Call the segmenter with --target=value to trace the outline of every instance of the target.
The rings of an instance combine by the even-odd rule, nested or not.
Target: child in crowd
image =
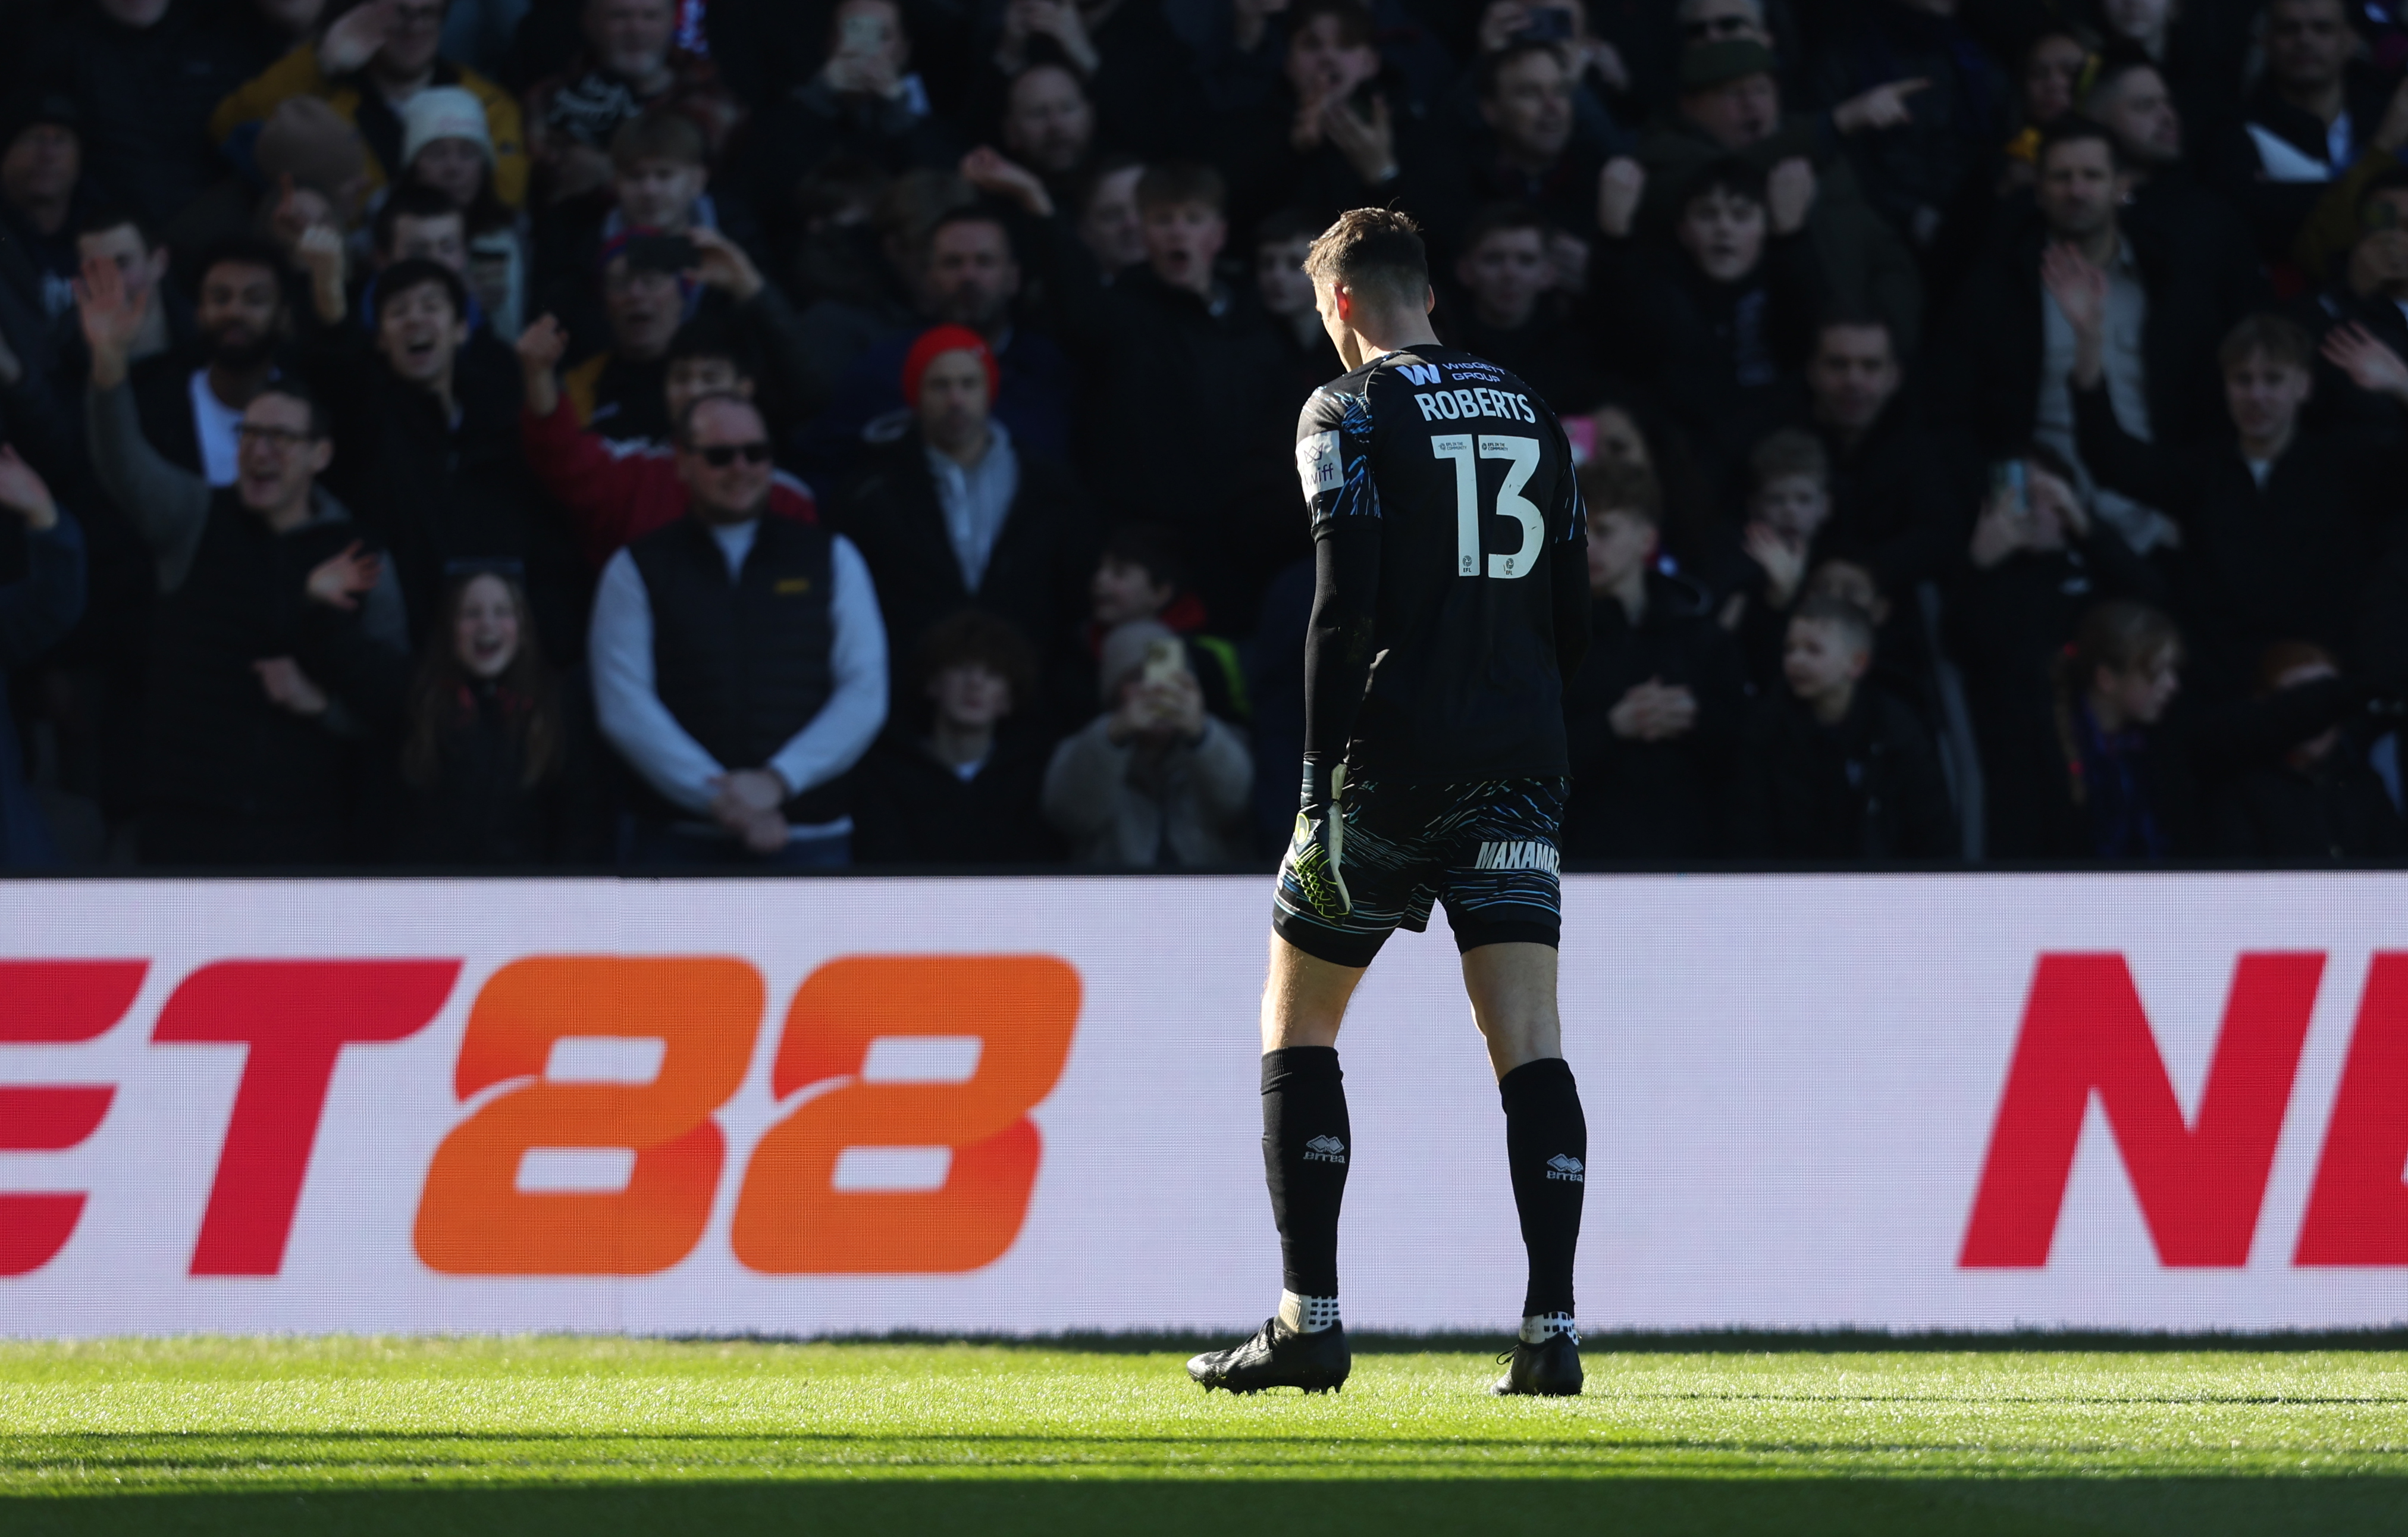
[[[1155,620],[1135,619],[1115,626],[1103,639],[1098,674],[1103,712],[1056,748],[1044,778],[1043,806],[1047,821],[1070,842],[1073,861],[1092,865],[1148,867],[1227,865],[1251,858],[1250,798],[1254,767],[1240,733],[1206,711],[1204,691],[1173,631]]]
[[[1802,228],[1815,194],[1813,173],[1803,160],[1784,161],[1770,174],[1737,156],[1713,163],[1689,183],[1669,242],[1635,232],[1647,176],[1636,161],[1615,160],[1600,180],[1599,239],[1593,248],[1590,294],[1608,335],[1620,339],[1613,362],[1631,380],[1650,386],[1713,463],[1731,463],[1803,406],[1803,367],[1825,296],[1819,265]]]
[[[1155,524],[1127,524],[1113,529],[1106,539],[1090,589],[1094,610],[1087,633],[1088,654],[1099,658],[1104,639],[1116,627],[1138,621],[1156,621],[1181,639],[1190,669],[1203,688],[1206,710],[1225,720],[1242,724],[1249,716],[1244,670],[1236,645],[1222,637],[1202,633],[1209,615],[1201,599],[1185,586],[1185,561],[1175,534]]]
[[[1798,429],[1784,429],[1760,439],[1747,454],[1747,520],[1741,537],[1747,568],[1744,584],[1726,600],[1719,618],[1737,634],[1752,677],[1760,688],[1777,685],[1789,613],[1801,595],[1807,573],[1816,565],[1816,542],[1829,521],[1832,507],[1829,456],[1818,437]]]
[[[1037,697],[1039,664],[1030,644],[1007,620],[967,609],[931,628],[919,649],[916,670],[926,718],[897,724],[872,752],[854,779],[854,854],[857,862],[947,865],[1041,863],[1058,859],[1061,849],[1038,811],[1048,759],[1043,744],[1020,726],[1020,711]]]
[[[2354,722],[2333,724],[2289,745],[2279,758],[2246,770],[2227,785],[2214,813],[2212,840],[2216,855],[2256,864],[2287,865],[2396,860],[2408,852],[2408,828],[2368,758],[2366,743]],[[2339,663],[2324,647],[2292,640],[2270,647],[2260,663],[2253,694],[2260,700],[2342,676]]]
[[[1782,668],[1785,690],[1762,697],[1734,779],[1730,825],[1733,852],[1743,856],[1838,862],[1951,858],[1961,853],[1961,840],[1933,744],[1910,708],[1866,682],[1874,651],[1873,623],[1860,609],[1841,599],[1820,596],[1801,600],[1786,625]]]
[[[1592,639],[1583,666],[1565,691],[1565,714],[1574,785],[1566,807],[1562,851],[1574,858],[1683,859],[1713,855],[1721,849],[1718,802],[1742,719],[1743,682],[1735,645],[1714,620],[1710,596],[1698,584],[1658,567],[1663,498],[1652,473],[1619,461],[1593,461],[1580,474],[1587,512]]]
[[[609,856],[590,730],[580,724],[581,691],[562,688],[541,656],[525,592],[517,577],[497,567],[455,579],[445,597],[413,684],[400,757],[393,852],[401,862],[452,866],[601,863]]]

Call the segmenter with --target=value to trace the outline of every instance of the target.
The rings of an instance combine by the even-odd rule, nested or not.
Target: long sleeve
[[[605,737],[651,786],[674,804],[706,815],[715,797],[710,783],[728,770],[681,726],[661,701],[656,692],[649,596],[631,556],[623,551],[611,557],[600,579],[594,604],[588,650],[598,723]]]
[[[1208,714],[1202,735],[1192,751],[1190,782],[1208,826],[1221,827],[1244,819],[1251,803],[1254,771],[1253,756],[1240,733]]]
[[[212,491],[205,479],[166,462],[142,436],[130,383],[122,382],[108,390],[89,389],[86,404],[91,462],[101,487],[125,513],[151,548],[161,591],[170,593],[180,587],[190,570],[207,519]]]
[[[2199,481],[2196,471],[2201,455],[2196,449],[2179,452],[2138,439],[2125,430],[2115,413],[2104,379],[2091,387],[2071,389],[2076,422],[2078,449],[2084,465],[2100,484],[2144,505],[2157,508],[2180,521],[2197,509]]]
[[[22,580],[0,588],[0,666],[18,667],[32,662],[66,634],[81,615],[87,596],[86,547],[82,533],[74,519],[62,509],[52,528],[27,535],[28,571]]]
[[[834,639],[830,661],[835,691],[810,722],[773,755],[768,765],[785,783],[791,794],[799,795],[846,773],[870,747],[884,725],[889,695],[885,630],[867,566],[851,540],[835,536],[832,552]]]
[[[1116,819],[1135,746],[1111,742],[1109,734],[1110,715],[1098,715],[1085,727],[1064,740],[1054,750],[1044,778],[1040,807],[1049,824],[1075,842],[1089,840]]]
[[[650,466],[631,456],[638,449],[615,453],[609,441],[580,425],[576,410],[564,389],[550,415],[538,415],[530,408],[522,408],[520,425],[521,448],[527,465],[547,492],[568,512],[587,556],[606,558],[633,537]]]

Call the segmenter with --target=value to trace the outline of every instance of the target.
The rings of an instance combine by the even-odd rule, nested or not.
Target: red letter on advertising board
[[[457,960],[377,961],[219,961],[184,979],[161,1013],[154,1041],[241,1044],[250,1048],[191,1265],[193,1275],[273,1275],[279,1272],[337,1058],[346,1044],[399,1041],[423,1027],[440,1009],[461,969]]]
[[[2310,1193],[2294,1261],[2302,1266],[2408,1266],[2408,954],[2386,953],[2373,955],[2316,1176]]]
[[[147,961],[0,961],[0,1042],[60,1044],[91,1041],[115,1025],[130,1008],[147,970]],[[114,1095],[110,1085],[23,1085],[0,1087],[0,1151],[60,1151],[77,1146],[96,1130]],[[87,1199],[83,1192],[0,1193],[0,1276],[26,1274],[50,1262],[69,1240]]]
[[[2089,1097],[2098,1092],[2162,1264],[2171,1267],[2245,1265],[2325,959],[2320,954],[2247,954],[2240,957],[2196,1123],[2186,1126],[2128,969],[2119,954],[2064,954],[2041,956],[1959,1261],[1966,1268],[2038,1267],[2047,1261]]]

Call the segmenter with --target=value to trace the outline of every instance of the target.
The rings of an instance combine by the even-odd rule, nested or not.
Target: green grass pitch
[[[1488,1356],[1406,1342],[1368,1342],[1340,1397],[1204,1395],[1186,1382],[1171,1348],[923,1343],[792,1344],[523,1338],[427,1341],[366,1339],[0,1344],[0,1533],[578,1533],[868,1532],[1255,1534],[1675,1532],[2408,1534],[2408,1354],[2368,1348],[1846,1349],[1843,1343],[1590,1342],[1588,1395],[1577,1401],[1494,1401]]]

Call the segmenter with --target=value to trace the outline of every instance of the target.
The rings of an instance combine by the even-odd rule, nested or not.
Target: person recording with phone
[[[1130,867],[1213,866],[1238,863],[1252,857],[1250,800],[1254,768],[1246,742],[1234,728],[1205,711],[1203,687],[1189,668],[1181,639],[1158,620],[1136,620],[1119,625],[1104,639],[1099,672],[1104,711],[1056,748],[1045,777],[1042,804],[1047,822],[1069,842],[1074,863]]]

